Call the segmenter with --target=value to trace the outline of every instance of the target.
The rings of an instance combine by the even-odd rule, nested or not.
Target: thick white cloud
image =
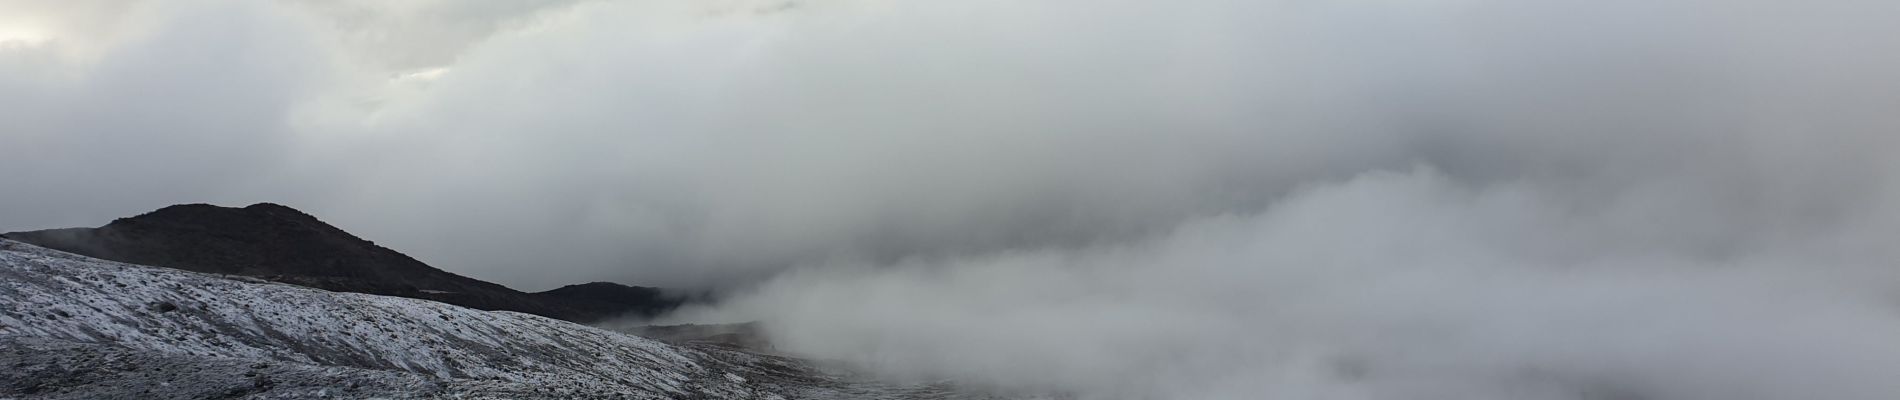
[[[273,168],[273,159],[291,152],[283,121],[305,97],[320,91],[322,56],[306,50],[312,38],[298,27],[298,20],[275,10],[254,5],[181,3],[175,6],[73,2],[74,10],[28,2],[24,14],[0,11],[26,26],[34,26],[45,39],[0,47],[0,121],[0,168],[8,172],[0,181],[9,194],[0,204],[6,223],[13,229],[46,227],[47,223],[102,224],[114,213],[122,215],[162,204],[221,198],[230,184],[262,178],[259,172]]]
[[[0,222],[9,229],[89,225],[175,202],[285,202],[447,269],[534,290],[588,279],[671,286],[746,286],[730,305],[694,315],[705,319],[763,319],[789,350],[865,363],[887,372],[1104,397],[1252,398],[1261,393],[1310,398],[1891,398],[1897,389],[1873,374],[1896,369],[1893,237],[1900,231],[1894,155],[1900,126],[1900,8],[1870,2],[1664,1],[977,1],[935,2],[729,0],[602,2],[0,2],[0,187]]]
[[[1080,250],[1045,250],[883,266],[835,265],[787,274],[727,305],[696,315],[705,320],[761,320],[782,350],[847,361],[900,378],[955,380],[1092,398],[1593,399],[1770,399],[1813,396],[1844,399],[1886,399],[1900,390],[1884,373],[1900,367],[1892,336],[1900,331],[1893,294],[1900,293],[1893,249],[1862,240],[1899,231],[1890,222],[1850,223],[1797,235],[1755,229],[1714,240],[1702,232],[1672,230],[1646,200],[1604,209],[1575,209],[1523,183],[1468,186],[1429,169],[1371,173],[1300,190],[1261,213],[1198,219],[1156,239]],[[1676,196],[1666,190],[1633,190],[1625,195],[1660,200]]]

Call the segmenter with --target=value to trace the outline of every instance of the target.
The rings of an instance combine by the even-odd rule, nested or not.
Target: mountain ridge
[[[883,384],[817,368],[797,359],[710,346],[672,344],[545,317],[505,311],[483,311],[419,299],[327,291],[240,276],[211,274],[106,261],[0,238],[0,366],[0,398],[88,399],[99,398],[605,398],[628,399],[998,399],[986,394],[961,393],[943,384]]]
[[[135,216],[120,218],[97,228],[70,228],[4,233],[0,237],[100,259],[210,273],[246,276],[333,291],[375,294],[433,300],[477,309],[514,311],[585,323],[621,316],[651,317],[677,307],[682,301],[660,289],[601,282],[576,285],[543,292],[525,292],[441,270],[406,255],[344,231],[309,214],[281,204],[259,203],[237,208],[198,203],[169,206]]]

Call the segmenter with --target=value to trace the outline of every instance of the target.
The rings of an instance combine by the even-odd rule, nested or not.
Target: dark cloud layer
[[[1097,398],[1446,398],[1590,399],[1892,398],[1900,389],[1879,374],[1900,369],[1897,258],[1889,243],[1900,231],[1894,152],[1900,145],[1900,8],[1872,2],[1666,1],[927,1],[719,1],[547,2],[8,3],[0,13],[1,222],[10,229],[89,225],[174,202],[286,202],[447,269],[532,290],[591,279],[668,286],[747,286],[729,303],[681,319],[762,320],[787,350],[862,364],[899,377],[943,378]]]

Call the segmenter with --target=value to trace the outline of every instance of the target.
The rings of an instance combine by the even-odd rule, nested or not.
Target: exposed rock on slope
[[[282,398],[286,397],[649,398],[768,399],[791,398],[958,398],[942,386],[890,386],[853,381],[822,373],[793,360],[705,346],[679,346],[542,317],[512,312],[487,312],[417,299],[324,291],[240,277],[221,276],[109,262],[0,239],[0,398],[18,396],[53,398]]]
[[[428,299],[479,309],[515,311],[581,322],[626,314],[651,316],[674,308],[680,303],[661,294],[659,290],[605,283],[569,292],[561,290],[531,294],[440,270],[395,251],[357,237],[293,208],[262,202],[240,209],[201,204],[175,205],[130,218],[121,218],[99,228],[76,228],[7,233],[6,238],[101,259],[211,273],[242,275],[329,290]]]

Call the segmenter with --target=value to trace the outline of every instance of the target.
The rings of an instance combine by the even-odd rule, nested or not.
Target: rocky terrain
[[[101,259],[211,273],[241,275],[334,291],[385,295],[434,300],[484,310],[514,311],[585,323],[618,316],[651,316],[677,307],[682,301],[655,288],[636,287],[602,282],[574,285],[546,292],[529,293],[443,271],[398,252],[357,237],[301,211],[269,202],[238,208],[199,204],[175,205],[133,217],[118,219],[98,228],[75,228],[6,233],[1,237]]]
[[[418,299],[326,291],[241,276],[208,274],[106,261],[0,239],[0,398],[437,398],[837,399],[848,398],[919,399],[994,398],[959,392],[943,384],[880,384],[817,368],[798,360],[711,344],[672,344],[534,315],[504,311],[484,311]]]

